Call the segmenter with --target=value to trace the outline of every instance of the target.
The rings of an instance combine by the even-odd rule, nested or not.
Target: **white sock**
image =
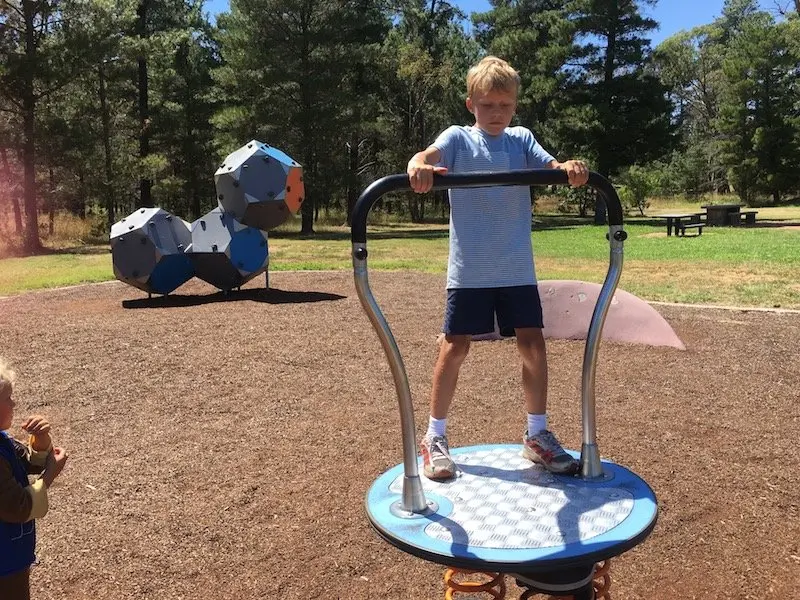
[[[527,419],[528,435],[531,436],[547,429],[547,414],[535,414],[527,413]]]
[[[430,415],[428,428],[426,433],[426,437],[444,436],[446,431],[446,417],[442,419],[437,419],[431,416]]]

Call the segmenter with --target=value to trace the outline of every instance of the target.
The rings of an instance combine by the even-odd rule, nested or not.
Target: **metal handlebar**
[[[351,232],[354,275],[357,292],[362,305],[378,335],[391,369],[399,401],[404,461],[404,477],[401,507],[410,513],[424,513],[427,507],[418,471],[413,406],[409,384],[403,361],[394,337],[369,287],[367,265],[366,231],[368,214],[378,199],[387,193],[412,190],[407,174],[398,174],[382,178],[374,182],[363,191],[353,210]],[[606,202],[609,222],[610,266],[596,304],[588,331],[582,370],[582,443],[579,472],[584,479],[603,478],[603,472],[596,440],[595,380],[597,356],[604,322],[620,277],[623,260],[623,243],[627,236],[623,229],[623,211],[618,195],[610,182],[598,173],[590,172],[587,184],[596,190]],[[470,187],[554,185],[569,184],[566,171],[555,169],[537,169],[487,173],[433,175],[433,190]]]

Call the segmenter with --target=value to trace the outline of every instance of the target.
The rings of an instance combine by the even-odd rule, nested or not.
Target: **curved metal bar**
[[[433,175],[433,191],[452,188],[501,186],[567,185],[568,181],[567,173],[559,169],[532,169],[500,172],[480,172],[464,174]],[[366,227],[368,214],[375,202],[382,196],[391,192],[412,190],[406,174],[395,174],[375,181],[363,191],[354,207],[351,219],[351,239],[353,243],[366,243]],[[623,210],[616,191],[607,179],[595,172],[591,172],[587,184],[598,191],[606,201],[609,226],[623,225]]]
[[[355,281],[358,297],[376,332],[386,355],[393,377],[400,407],[401,428],[403,444],[404,470],[405,476],[403,485],[402,508],[413,513],[423,512],[426,508],[426,502],[418,472],[414,417],[412,399],[407,376],[399,349],[392,333],[370,289],[368,281],[366,244],[353,244],[353,261]]]
[[[407,174],[398,174],[385,177],[374,182],[363,191],[353,210],[351,232],[355,284],[360,301],[378,335],[391,369],[399,401],[405,473],[401,508],[412,513],[423,513],[427,506],[418,473],[413,406],[409,384],[402,357],[392,333],[370,289],[368,280],[366,234],[368,213],[380,197],[391,192],[411,190]],[[595,385],[596,362],[603,325],[621,273],[623,244],[626,235],[622,228],[622,208],[618,195],[609,181],[593,171],[589,176],[588,184],[600,193],[607,204],[611,250],[611,264],[592,316],[584,356],[582,376],[582,419],[583,439],[581,457],[581,475],[587,478],[601,477],[603,473],[596,438]],[[467,187],[554,185],[568,184],[568,177],[565,171],[554,169],[539,169],[486,173],[476,173],[433,176],[433,190]]]
[[[585,478],[598,478],[603,476],[600,454],[596,441],[596,414],[595,381],[597,357],[604,323],[621,274],[623,259],[623,245],[626,235],[621,226],[611,226],[609,234],[610,250],[610,266],[595,306],[587,335],[582,371],[582,444],[580,462],[580,473]]]

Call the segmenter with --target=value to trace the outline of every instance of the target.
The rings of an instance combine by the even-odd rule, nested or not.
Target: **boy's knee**
[[[517,335],[517,344],[519,351],[527,356],[536,357],[540,355],[544,356],[546,352],[545,340],[541,329],[536,329],[532,328],[530,329],[518,330]]]
[[[446,335],[442,341],[441,349],[443,356],[446,360],[462,362],[466,356],[467,356],[471,342],[470,336],[455,335],[455,336]]]

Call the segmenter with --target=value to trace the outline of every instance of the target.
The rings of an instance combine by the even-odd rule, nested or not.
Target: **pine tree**
[[[656,22],[641,15],[641,7],[654,4],[656,0],[576,0],[570,4],[578,38],[586,41],[576,46],[568,68],[572,77],[564,97],[566,102],[559,107],[565,118],[561,120],[563,138],[572,139],[577,154],[592,153],[597,164],[591,165],[604,176],[610,176],[626,165],[641,164],[661,157],[671,150],[673,142],[669,116],[671,112],[665,89],[650,67],[650,43],[645,35],[657,27]],[[605,206],[597,205],[596,223],[605,222]]]
[[[491,11],[473,15],[477,40],[489,53],[500,56],[509,61],[520,74],[522,82],[518,103],[517,115],[520,122],[536,132],[537,138],[547,147],[556,151],[560,144],[556,137],[556,122],[559,118],[555,101],[569,77],[562,67],[570,56],[575,30],[566,10],[567,0],[493,0]]]
[[[800,82],[797,67],[800,62],[800,56],[790,50],[789,37],[792,27],[787,24],[776,25],[772,17],[766,12],[748,12],[737,24],[734,34],[730,39],[723,66],[726,83],[717,124],[719,131],[723,136],[723,159],[728,168],[730,182],[743,201],[750,202],[760,193],[769,194],[777,204],[788,191],[797,190],[800,182],[797,166],[800,162],[800,108],[797,101]]]
[[[280,148],[303,165],[306,194],[301,217],[301,233],[312,234],[316,201],[320,201],[326,178],[324,167],[333,162],[328,158],[342,153],[341,134],[346,125],[353,122],[353,104],[362,101],[353,93],[358,91],[358,70],[368,73],[360,45],[376,43],[388,24],[382,6],[374,1],[350,0],[335,3],[319,0],[232,0],[230,13],[219,19],[223,66],[215,72],[215,79],[222,91],[225,107],[214,119],[223,132],[222,142],[232,147],[247,139],[257,138]]]

